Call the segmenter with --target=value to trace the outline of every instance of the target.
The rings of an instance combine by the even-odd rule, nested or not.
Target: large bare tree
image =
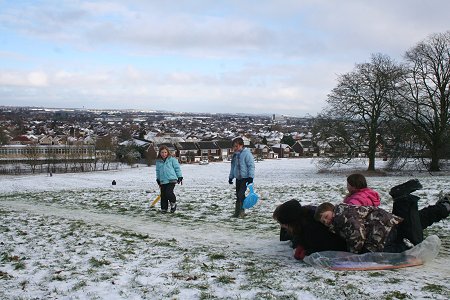
[[[328,107],[326,108],[325,115],[340,121],[341,129],[355,130],[355,124],[360,126],[364,129],[363,132],[346,132],[346,139],[348,148],[352,150],[348,152],[349,158],[357,156],[356,151],[365,153],[369,160],[368,171],[375,171],[375,160],[378,143],[378,138],[379,130],[390,117],[388,112],[389,104],[389,100],[392,96],[393,92],[393,83],[401,74],[401,70],[398,65],[392,59],[386,55],[380,54],[373,54],[370,62],[366,63],[357,64],[354,71],[338,76],[338,85],[332,90],[327,99]]]
[[[450,124],[449,120],[450,94],[450,31],[443,33],[433,34],[423,41],[418,43],[415,47],[406,52],[405,74],[402,81],[397,84],[397,96],[392,105],[395,112],[395,116],[411,124],[417,137],[426,144],[429,151],[430,162],[427,168],[431,171],[440,171],[439,161],[449,146],[450,138]]]

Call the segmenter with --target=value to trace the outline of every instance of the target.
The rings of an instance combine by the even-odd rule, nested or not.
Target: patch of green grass
[[[149,238],[148,234],[143,234],[130,231],[123,231],[119,233],[122,237],[127,238],[125,237],[132,238],[133,238],[141,240],[145,240]]]
[[[199,284],[192,285],[192,287],[200,290],[205,291],[209,289],[210,287],[211,286],[207,283],[197,283]]]
[[[221,274],[223,275],[218,276],[216,280],[220,283],[224,284],[228,284],[233,283],[235,282],[235,278],[231,276],[225,274]]]
[[[209,265],[205,263],[202,263],[201,268],[200,266],[201,270],[206,271],[208,271],[212,269],[213,265]]]
[[[309,277],[308,277],[307,281],[310,282],[315,282],[323,279],[321,278],[323,277],[320,277],[316,275],[313,274]]]
[[[385,276],[385,274],[381,272],[369,272],[368,275],[370,277],[381,277]]]
[[[136,241],[132,239],[129,239],[125,238],[121,241],[127,245],[132,245],[136,243]]]
[[[154,244],[155,246],[166,247],[171,247],[175,246],[176,242],[177,242],[176,239],[169,239],[171,240],[163,241],[155,241]]]
[[[401,291],[391,291],[383,293],[384,297],[384,299],[389,300],[400,299],[411,299],[411,297],[409,294],[400,292]]]
[[[8,262],[12,261],[10,259],[10,255],[8,253],[4,252],[3,251],[0,255],[0,261],[3,262]]]
[[[114,274],[113,274],[106,272],[104,273],[102,273],[99,277],[98,279],[101,281],[107,281],[114,277]]]
[[[196,268],[196,264],[193,262],[189,256],[190,255],[184,255],[183,258],[182,262],[180,266],[180,269],[184,271],[189,272],[195,269]]]
[[[17,234],[20,236],[24,236],[28,235],[28,233],[22,230],[17,230]]]
[[[52,278],[52,280],[57,281],[65,281],[66,279],[66,277],[65,277],[60,274],[55,274]]]
[[[269,281],[272,288],[274,288],[280,284],[280,280],[278,278],[277,272],[280,266],[276,264],[272,264],[263,266],[263,267],[259,264],[248,264],[244,271],[247,275],[249,281],[253,285],[262,286],[266,286]]]
[[[272,293],[274,292],[267,291],[263,291],[265,292],[260,292],[256,293],[255,298],[256,299],[263,299],[270,300],[274,299],[279,300],[294,300],[298,299],[296,295],[292,294],[280,295]]]
[[[111,264],[108,260],[102,259],[98,259],[94,257],[91,257],[89,260],[89,264],[93,267],[100,267],[105,265],[109,265]]]
[[[13,277],[14,276],[12,276],[6,272],[2,271],[0,271],[0,279],[9,279]]]
[[[397,278],[389,278],[384,282],[392,284],[396,284],[402,281],[401,279]]]
[[[12,255],[6,252],[2,252],[0,255],[0,261],[3,262],[12,262],[16,264],[21,262],[21,258],[20,257],[16,255]]]
[[[24,262],[23,261],[19,261],[14,264],[14,269],[17,270],[21,270],[25,269],[26,266]]]
[[[178,212],[174,214],[174,218],[176,218],[182,220],[191,221],[197,218],[192,215],[194,214],[188,213],[187,214],[180,212]]]
[[[78,282],[72,287],[73,292],[74,291],[78,290],[80,289],[86,286],[87,286],[87,284],[85,280],[82,280]]]
[[[216,210],[221,209],[219,208],[221,207],[216,204],[212,204],[208,207],[212,210]]]
[[[345,287],[341,288],[342,291],[347,298],[348,296],[349,295],[364,295],[369,296],[371,295],[367,293],[362,290],[361,289],[362,286],[360,286],[349,283],[350,284],[346,284]]]
[[[254,275],[258,274],[260,270],[259,266],[258,266],[253,262],[250,262],[246,263],[247,267],[244,270],[245,273],[249,273],[248,274],[251,278]]]
[[[217,260],[224,259],[226,258],[225,254],[221,253],[212,253],[214,254],[209,254],[209,258],[212,260]]]
[[[431,284],[426,284],[422,289],[422,291],[432,292],[435,293],[439,293],[439,294],[443,293],[446,288],[445,287],[441,285]]]
[[[213,299],[217,299],[219,298],[214,295],[214,294],[207,292],[202,291],[199,296],[199,298],[200,300]]]
[[[327,279],[324,280],[324,284],[325,283],[329,285],[334,286],[336,285],[336,281],[332,279],[327,278]]]
[[[84,226],[87,224],[83,221],[74,221],[70,223],[69,230],[71,231],[75,231],[80,229],[80,227]]]

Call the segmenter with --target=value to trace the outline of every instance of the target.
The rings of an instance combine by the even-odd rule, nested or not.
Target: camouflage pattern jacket
[[[371,206],[358,206],[343,204],[337,204],[334,210],[335,215],[330,226],[331,231],[340,235],[346,240],[348,250],[353,253],[376,252],[382,252],[387,238],[393,227],[399,224],[403,219],[380,208]]]

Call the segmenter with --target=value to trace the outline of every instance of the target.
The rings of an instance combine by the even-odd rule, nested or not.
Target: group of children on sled
[[[290,200],[278,206],[273,213],[273,218],[281,224],[280,241],[291,240],[294,248],[294,257],[298,259],[315,252],[331,250],[338,251],[346,251],[359,254],[370,252],[386,252],[397,253],[402,252],[424,241],[423,230],[432,224],[448,217],[450,212],[450,194],[441,194],[437,203],[418,210],[418,203],[419,197],[411,194],[416,191],[422,189],[422,185],[417,179],[413,179],[392,188],[389,193],[393,199],[393,208],[391,213],[379,207],[380,203],[380,198],[377,192],[367,187],[366,178],[361,174],[353,174],[347,177],[347,185],[348,193],[343,202],[336,205],[329,202],[322,203],[318,206],[303,206],[296,200]]]

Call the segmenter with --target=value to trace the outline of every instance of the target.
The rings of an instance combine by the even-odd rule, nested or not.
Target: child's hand
[[[294,249],[294,258],[298,260],[304,260],[302,259],[306,256],[306,252],[305,249],[301,246],[300,245],[298,246]]]

